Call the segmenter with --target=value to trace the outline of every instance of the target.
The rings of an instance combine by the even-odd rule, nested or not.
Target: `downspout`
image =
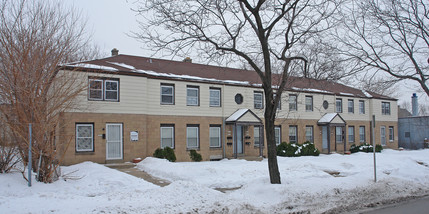
[[[226,158],[226,151],[225,147],[226,137],[226,119],[224,114],[225,102],[224,103],[225,97],[225,84],[223,84],[222,87],[222,95],[221,93],[222,99],[221,103],[222,109],[222,138],[223,158]]]

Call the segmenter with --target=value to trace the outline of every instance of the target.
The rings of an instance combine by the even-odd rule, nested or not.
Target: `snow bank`
[[[20,173],[0,174],[0,212],[5,213],[170,213],[277,213],[302,212],[321,213],[326,211],[345,212],[372,204],[415,195],[429,194],[429,150],[411,151],[403,151],[383,150],[382,154],[377,154],[377,183],[373,182],[373,165],[372,153],[357,153],[350,155],[333,154],[316,157],[297,157],[293,158],[279,157],[278,161],[282,184],[273,186],[269,181],[267,166],[267,161],[223,160],[215,162],[190,162],[172,163],[162,159],[148,158],[137,164],[137,168],[173,183],[165,187],[159,187],[140,179],[95,163],[87,162],[67,167],[62,167],[62,172],[69,175],[52,184],[34,183],[30,189]],[[235,188],[239,189],[223,193],[213,188]]]

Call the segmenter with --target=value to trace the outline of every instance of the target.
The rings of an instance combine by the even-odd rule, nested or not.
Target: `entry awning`
[[[231,123],[250,124],[261,124],[262,122],[262,120],[254,114],[251,110],[247,109],[238,109],[238,110],[228,117],[225,122],[231,124]]]
[[[318,125],[323,126],[323,125],[338,126],[344,126],[346,125],[346,121],[337,113],[327,113],[319,119],[318,124]]]

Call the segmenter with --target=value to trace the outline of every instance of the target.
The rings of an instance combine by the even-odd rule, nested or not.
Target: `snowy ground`
[[[20,173],[0,174],[0,213],[188,213],[287,213],[291,212],[332,213],[344,212],[415,196],[429,195],[429,150],[405,151],[383,150],[382,154],[377,154],[377,183],[373,183],[373,163],[372,154],[360,153],[349,155],[322,155],[318,157],[278,158],[282,184],[278,185],[269,184],[267,161],[222,160],[218,162],[183,163],[171,163],[167,161],[153,158],[147,158],[137,165],[138,168],[173,183],[165,187],[159,187],[140,179],[95,163],[87,162],[67,167],[62,167],[63,174],[75,172],[67,176],[80,179],[62,179],[52,184],[34,183],[30,189]],[[233,188],[240,187],[239,189],[223,193],[213,188]],[[337,173],[337,177],[330,175]]]

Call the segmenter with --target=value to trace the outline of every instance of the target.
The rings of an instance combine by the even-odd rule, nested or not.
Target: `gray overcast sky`
[[[137,17],[135,12],[131,11],[133,4],[136,0],[68,0],[64,1],[65,5],[73,6],[77,9],[82,11],[82,15],[88,17],[88,28],[93,34],[93,39],[95,43],[99,45],[103,56],[109,56],[112,49],[117,48],[120,54],[125,54],[141,56],[151,56],[151,52],[147,50],[142,49],[143,44],[125,34],[131,31],[137,31],[138,29]],[[411,96],[413,92],[417,92],[420,87],[409,80],[406,84],[401,84],[400,90],[398,92],[399,104],[404,101],[411,102]],[[424,103],[428,104],[429,100],[424,93],[418,93],[419,98],[419,103]]]

